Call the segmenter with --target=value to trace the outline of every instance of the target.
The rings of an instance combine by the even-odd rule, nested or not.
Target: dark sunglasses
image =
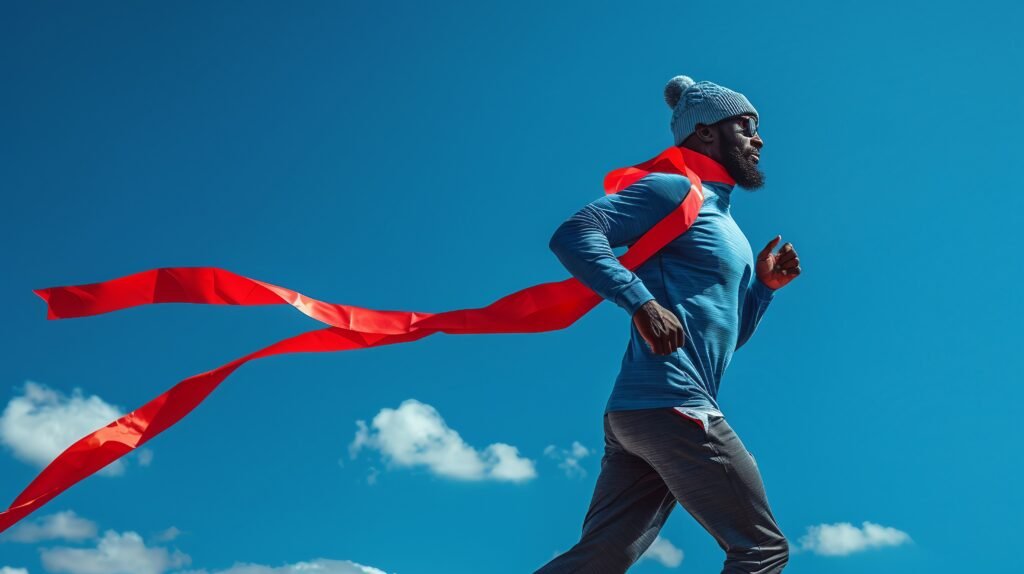
[[[739,126],[739,132],[747,137],[753,137],[758,135],[758,120],[752,116],[738,116],[726,120],[722,120],[723,124],[727,122],[736,122]]]
[[[757,135],[758,131],[757,121],[752,115],[738,118],[741,128],[741,133],[748,138],[752,138]]]

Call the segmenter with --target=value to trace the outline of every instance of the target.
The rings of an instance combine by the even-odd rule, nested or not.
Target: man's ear
[[[717,134],[715,133],[714,129],[706,125],[697,123],[694,133],[701,142],[710,144],[714,142]]]

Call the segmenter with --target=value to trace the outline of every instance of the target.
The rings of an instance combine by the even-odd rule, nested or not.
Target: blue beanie
[[[673,110],[671,121],[671,127],[675,140],[675,145],[680,145],[688,136],[694,132],[698,123],[710,125],[729,117],[745,114],[751,114],[758,118],[757,112],[744,95],[708,81],[695,82],[689,76],[681,75],[671,79],[665,87],[664,94],[666,102]]]

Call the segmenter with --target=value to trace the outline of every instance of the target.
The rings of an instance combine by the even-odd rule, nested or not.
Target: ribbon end
[[[47,319],[51,320],[60,319],[54,312],[50,303],[51,288],[46,288],[44,289],[34,289],[33,293],[42,299],[46,303],[47,307]]]

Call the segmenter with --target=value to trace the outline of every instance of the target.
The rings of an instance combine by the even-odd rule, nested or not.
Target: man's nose
[[[752,146],[753,145],[760,150],[764,146],[764,142],[759,132],[751,139]]]

